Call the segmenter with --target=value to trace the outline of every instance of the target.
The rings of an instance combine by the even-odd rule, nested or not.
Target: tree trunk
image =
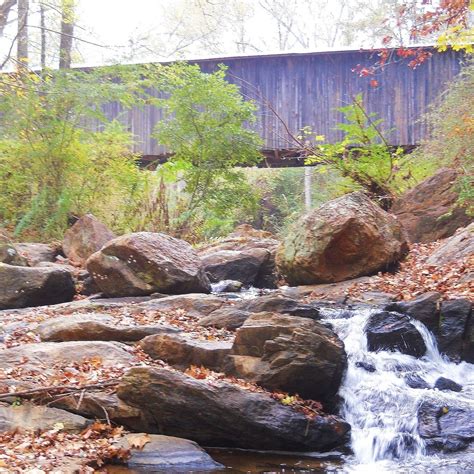
[[[28,26],[27,28],[29,5],[29,0],[18,0],[18,22],[17,45],[17,59],[18,63],[17,68],[28,64]]]
[[[73,41],[74,30],[75,0],[62,0],[61,37],[60,36],[59,67],[61,69],[69,69],[71,66],[71,61]]]
[[[16,3],[17,0],[5,0],[0,6],[0,37],[4,36],[3,35],[4,29],[8,21],[8,17],[11,10]]]
[[[40,56],[41,68],[43,71],[46,67],[46,57],[47,45],[46,28],[45,30],[46,25],[46,21],[45,17],[46,11],[44,4],[40,3],[40,16],[41,38],[41,49]]]

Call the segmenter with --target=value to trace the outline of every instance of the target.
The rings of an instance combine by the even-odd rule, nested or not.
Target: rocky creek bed
[[[269,234],[243,225],[225,239],[197,248],[164,234],[143,232],[116,237],[92,216],[83,216],[67,233],[60,249],[38,244],[16,244],[0,236],[0,472],[158,472],[468,472],[473,470],[474,408],[474,339],[472,301],[474,293],[474,223],[439,242],[411,246],[401,222],[358,192],[334,200],[300,220],[281,243]]]

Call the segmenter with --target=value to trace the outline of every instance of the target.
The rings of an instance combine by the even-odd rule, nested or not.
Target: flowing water
[[[329,323],[344,343],[348,358],[348,368],[339,393],[342,399],[341,415],[351,424],[351,447],[353,454],[334,460],[334,456],[315,453],[304,455],[296,453],[262,453],[246,451],[211,450],[212,457],[228,467],[224,472],[247,473],[397,473],[409,474],[420,473],[449,474],[474,473],[474,449],[451,454],[428,455],[424,441],[417,433],[417,412],[421,402],[431,400],[451,406],[474,408],[474,365],[466,363],[454,364],[443,357],[439,352],[432,334],[418,321],[412,321],[424,339],[427,349],[426,355],[420,359],[397,352],[382,351],[376,353],[368,351],[364,328],[373,310],[367,309],[348,311],[325,309],[323,313],[324,321]],[[446,377],[462,385],[462,392],[441,391],[433,389],[415,389],[408,386],[404,378],[413,373],[421,377],[432,387],[439,377]],[[360,367],[361,363],[372,366],[372,372]],[[139,472],[124,470],[110,470],[114,472]],[[251,293],[244,297],[256,296]]]
[[[427,345],[427,354],[420,359],[397,352],[381,351],[376,353],[368,351],[364,329],[372,310],[355,310],[351,317],[341,311],[326,310],[324,316],[344,343],[348,358],[348,369],[339,393],[343,400],[341,414],[351,425],[351,447],[354,454],[346,459],[343,471],[367,473],[372,472],[474,472],[473,452],[467,452],[449,455],[428,456],[425,445],[417,431],[417,410],[422,401],[440,401],[444,404],[459,407],[474,408],[474,365],[466,363],[455,364],[447,360],[439,353],[433,336],[422,323],[412,320]],[[463,385],[462,392],[441,391],[433,389],[413,389],[406,384],[405,377],[413,374],[420,375],[431,387],[441,375]],[[375,370],[371,372],[361,367],[361,362],[372,366]]]

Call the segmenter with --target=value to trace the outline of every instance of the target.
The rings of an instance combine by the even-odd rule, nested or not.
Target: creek
[[[474,449],[448,454],[430,454],[425,442],[418,434],[418,410],[422,402],[434,402],[461,408],[474,409],[474,365],[463,362],[458,364],[451,362],[440,354],[433,336],[423,324],[416,320],[412,321],[422,336],[427,348],[426,355],[421,358],[390,351],[369,352],[367,345],[367,340],[364,328],[374,309],[363,308],[355,310],[322,309],[323,321],[331,326],[344,343],[348,358],[348,367],[339,394],[341,399],[340,413],[352,427],[350,445],[352,453],[344,455],[336,453],[274,453],[219,449],[208,449],[213,458],[228,468],[217,472],[254,473],[399,473],[461,473],[474,472]],[[419,376],[432,387],[439,377],[445,377],[462,385],[463,389],[459,392],[412,388],[407,383],[407,376]],[[110,468],[110,473],[139,473],[123,468]]]

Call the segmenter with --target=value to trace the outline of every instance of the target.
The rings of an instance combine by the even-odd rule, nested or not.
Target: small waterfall
[[[342,415],[352,426],[351,445],[354,454],[352,468],[346,468],[351,472],[438,472],[434,470],[400,471],[394,469],[395,463],[397,467],[415,462],[414,466],[418,466],[423,459],[434,459],[426,455],[425,444],[417,431],[417,413],[420,403],[425,400],[437,400],[449,404],[455,402],[456,406],[474,406],[474,365],[465,363],[455,364],[447,360],[439,353],[434,337],[420,321],[411,321],[421,334],[427,347],[427,354],[420,359],[397,352],[381,351],[376,353],[368,351],[367,340],[364,329],[369,318],[374,310],[365,309],[353,311],[352,317],[348,317],[347,312],[326,309],[324,313],[325,321],[329,322],[344,343],[348,358],[348,369],[339,393],[343,400]],[[408,386],[404,378],[413,374],[421,377],[432,387],[439,377],[445,377],[463,385],[463,392],[444,392],[433,389],[415,389]]]

